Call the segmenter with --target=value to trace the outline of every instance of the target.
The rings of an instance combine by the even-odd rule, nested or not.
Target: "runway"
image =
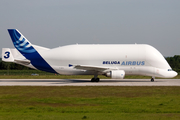
[[[180,79],[155,79],[155,81],[153,82],[150,81],[150,79],[125,79],[121,80],[105,79],[101,79],[100,82],[90,82],[90,80],[88,79],[0,79],[0,86],[180,86]]]

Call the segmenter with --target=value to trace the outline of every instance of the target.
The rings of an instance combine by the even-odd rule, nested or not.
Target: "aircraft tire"
[[[99,82],[99,80],[101,79],[97,78],[96,77],[95,82]]]
[[[91,82],[95,82],[95,78],[93,78],[92,77]]]
[[[92,77],[91,82],[99,82],[100,79],[98,78],[93,78]]]
[[[151,78],[151,82],[154,82],[154,78]]]

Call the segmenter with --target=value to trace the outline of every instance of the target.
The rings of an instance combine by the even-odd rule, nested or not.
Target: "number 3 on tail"
[[[6,59],[10,57],[10,52],[6,51],[8,52],[5,52],[5,54],[4,58]]]

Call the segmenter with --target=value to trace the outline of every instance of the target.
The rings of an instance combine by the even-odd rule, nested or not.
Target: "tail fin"
[[[26,54],[28,54],[36,52],[36,51],[30,42],[16,29],[8,29],[8,31],[10,35],[14,45],[17,50],[22,54],[26,56]]]
[[[16,29],[8,29],[8,31],[15,47],[27,60],[29,60],[32,65],[36,68],[40,70],[56,73],[56,71],[47,63],[43,57],[42,55],[41,57],[41,53],[39,53],[40,51],[49,50],[49,49],[42,47],[34,45],[33,45]],[[7,55],[9,54],[8,52]]]

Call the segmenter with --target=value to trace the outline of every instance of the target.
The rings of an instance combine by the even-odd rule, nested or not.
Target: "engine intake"
[[[107,73],[106,74],[107,77],[111,77],[113,79],[123,79],[125,75],[125,71],[123,70],[114,70],[112,71],[111,71]]]

